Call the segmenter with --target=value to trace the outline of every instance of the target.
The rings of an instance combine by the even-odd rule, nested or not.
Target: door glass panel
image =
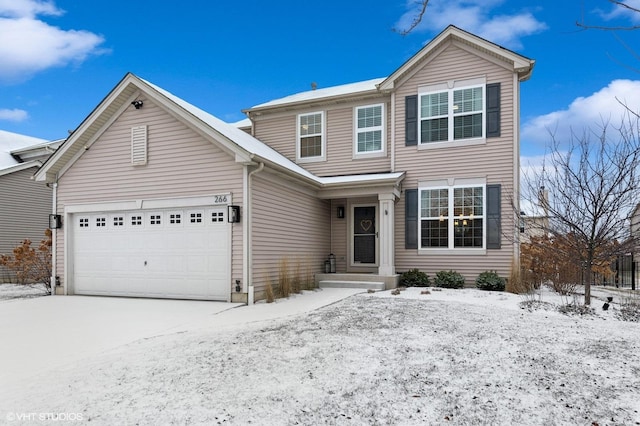
[[[375,252],[376,227],[375,206],[368,206],[366,207],[354,207],[354,263],[360,263],[375,264],[376,253]]]

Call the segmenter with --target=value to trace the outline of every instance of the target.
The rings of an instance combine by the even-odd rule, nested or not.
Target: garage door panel
[[[73,244],[74,293],[83,294],[228,300],[230,290],[230,267],[229,226],[224,219],[226,209],[203,209],[182,210],[176,209],[150,212],[118,212],[110,214],[97,214],[78,215],[74,219]]]

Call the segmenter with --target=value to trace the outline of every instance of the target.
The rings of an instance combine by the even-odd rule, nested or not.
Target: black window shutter
[[[418,247],[418,189],[405,190],[405,249],[417,249]]]
[[[492,185],[487,185],[486,188],[487,224],[487,237],[486,239],[487,249],[501,249],[501,184],[494,184]]]
[[[500,95],[500,83],[495,83],[486,85],[486,137],[500,137],[500,106],[501,102]]]
[[[406,146],[417,146],[418,140],[417,134],[418,126],[418,99],[417,95],[413,95],[405,97],[405,134],[406,138],[405,143]]]

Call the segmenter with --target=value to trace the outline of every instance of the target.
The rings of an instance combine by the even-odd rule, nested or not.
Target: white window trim
[[[482,77],[473,79],[455,81],[419,87],[418,92],[418,149],[432,149],[444,147],[449,147],[473,145],[486,144],[486,77]],[[461,90],[474,88],[477,87],[482,87],[482,135],[479,137],[463,139],[454,139],[453,91]],[[426,142],[422,142],[422,96],[442,92],[448,92],[448,141]]]
[[[450,179],[444,185],[442,181],[436,182],[419,182],[418,195],[418,254],[422,254],[435,255],[439,254],[446,255],[481,255],[486,254],[487,220],[486,211],[486,179]],[[469,248],[471,247],[457,248],[454,247],[454,203],[453,199],[454,189],[459,188],[467,188],[470,187],[483,187],[483,213],[482,217],[483,223],[483,239],[481,248]],[[436,247],[438,248],[422,247],[422,213],[422,190],[436,190],[438,189],[448,189],[448,210],[450,213],[448,217],[448,248]]]
[[[298,163],[306,163],[324,161],[326,160],[326,116],[324,111],[313,111],[315,112],[302,113],[297,115],[296,128],[296,159]],[[300,122],[303,116],[315,115],[320,114],[321,118],[321,156],[305,157],[301,157],[301,140],[302,136],[300,130],[301,125]]]
[[[386,156],[386,117],[385,104],[382,103],[368,105],[356,106],[353,110],[353,126],[354,130],[353,137],[353,159],[372,158],[382,157]],[[358,110],[366,108],[376,107],[381,106],[381,115],[382,117],[381,126],[369,127],[361,129],[358,128]],[[358,152],[358,134],[377,130],[381,130],[381,149],[376,151]]]

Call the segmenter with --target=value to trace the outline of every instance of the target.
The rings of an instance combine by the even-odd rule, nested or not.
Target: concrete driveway
[[[272,304],[261,303],[250,306],[220,302],[77,296],[48,296],[26,299],[16,299],[0,302],[0,387],[8,388],[40,373],[68,366],[106,351],[143,339],[207,327],[221,330],[254,322],[301,314],[325,306],[362,291],[357,289],[323,289],[279,300]]]

